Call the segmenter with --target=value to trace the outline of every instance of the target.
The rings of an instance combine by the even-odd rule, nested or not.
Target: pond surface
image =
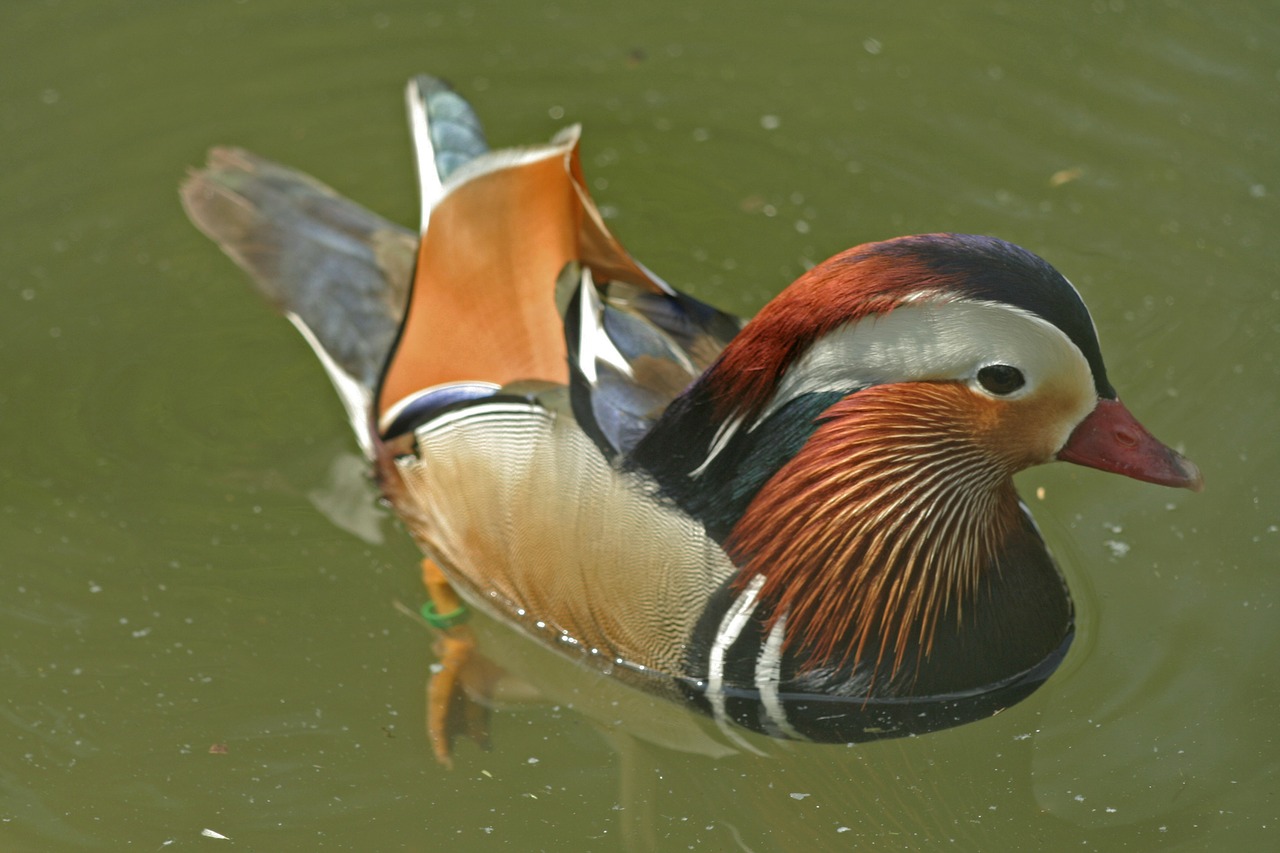
[[[954,849],[1253,850],[1279,847],[1277,550],[1280,546],[1280,210],[1280,21],[1274,4],[1165,2],[857,4],[800,0],[766,13],[728,2],[652,2],[609,11],[597,3],[258,2],[31,2],[0,10],[0,565],[0,847],[13,851],[206,849],[277,850]],[[184,220],[175,187],[211,144],[234,143],[308,171],[382,214],[412,225],[417,204],[400,97],[404,79],[421,70],[447,76],[475,102],[496,145],[544,140],[563,124],[583,122],[586,173],[615,230],[638,257],[678,286],[739,313],[751,313],[810,264],[854,243],[917,231],[994,233],[1045,256],[1076,283],[1095,315],[1112,379],[1139,418],[1202,465],[1208,489],[1196,496],[1061,465],[1031,470],[1019,482],[1073,586],[1080,633],[1063,668],[1031,699],[989,720],[921,738],[851,747],[790,745],[749,737],[745,753],[698,720],[508,641],[507,661],[545,688],[547,702],[496,712],[489,752],[461,743],[453,772],[434,765],[423,731],[423,689],[432,658],[430,634],[395,606],[422,602],[414,544],[376,504],[335,396],[303,341],[260,303],[236,269]],[[496,650],[506,635],[482,623]]]

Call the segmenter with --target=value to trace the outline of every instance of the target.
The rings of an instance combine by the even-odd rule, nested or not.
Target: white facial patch
[[[1081,419],[1089,412],[1096,398],[1091,371],[1081,351],[1061,330],[1036,315],[1002,303],[961,300],[921,300],[904,304],[887,313],[872,316],[845,325],[814,343],[787,371],[757,424],[788,402],[807,393],[837,391],[866,386],[915,381],[964,381],[977,393],[991,396],[976,380],[980,368],[1000,363],[1020,369],[1027,383],[1002,399],[1030,397],[1049,384],[1081,399]]]

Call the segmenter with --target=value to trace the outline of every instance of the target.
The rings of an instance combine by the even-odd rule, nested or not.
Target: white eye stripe
[[[1023,388],[1003,398],[1029,395],[1046,381],[1065,374],[1092,387],[1092,374],[1082,352],[1062,331],[1036,315],[1006,304],[963,299],[916,300],[882,315],[876,315],[846,325],[817,341],[786,373],[758,422],[798,396],[808,393],[847,390],[851,388],[900,382],[957,380],[976,385],[978,370],[990,364],[1007,364],[1021,369],[1025,380]]]

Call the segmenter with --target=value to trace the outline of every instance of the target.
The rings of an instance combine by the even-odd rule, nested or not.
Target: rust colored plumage
[[[394,359],[383,381],[379,402],[381,410],[413,392],[442,382],[479,379],[501,384],[525,377],[563,383],[567,377],[561,321],[545,291],[565,262],[576,255],[575,228],[581,216],[571,184],[563,180],[564,166],[550,159],[515,169],[500,170],[464,185],[433,212],[431,225],[418,254],[414,293]],[[508,281],[510,290],[486,286],[489,281]]]
[[[407,316],[382,381],[376,405],[379,415],[404,397],[423,388],[452,381],[487,381],[502,384],[523,380],[538,380],[564,384],[568,379],[563,322],[554,302],[552,285],[567,262],[580,260],[602,281],[621,279],[651,290],[661,289],[609,233],[584,187],[575,133],[544,149],[493,167],[452,189],[431,211],[430,223],[419,250]]]
[[[764,409],[771,397],[779,377],[818,340],[843,325],[892,310],[913,295],[944,290],[945,285],[925,265],[877,254],[877,250],[896,241],[860,245],[837,255],[809,271],[789,287],[784,298],[771,301],[742,332],[716,368],[718,415],[722,420],[738,414],[750,420]]]
[[[741,586],[758,573],[766,578],[760,596],[775,603],[772,620],[787,615],[788,645],[806,648],[811,666],[862,662],[870,643],[877,649],[875,665],[891,651],[895,672],[913,644],[927,656],[942,613],[952,607],[961,619],[1019,509],[1010,476],[1018,466],[1014,459],[1002,459],[986,439],[986,425],[997,424],[999,403],[980,399],[957,382],[876,386],[845,398],[827,410],[810,442],[761,490],[733,531],[728,547],[743,568],[738,580]]]

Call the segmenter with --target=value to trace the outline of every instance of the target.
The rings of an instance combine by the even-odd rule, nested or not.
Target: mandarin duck
[[[436,757],[448,762],[452,735],[477,719],[452,717],[468,672],[482,660],[462,619],[469,605],[630,685],[696,707],[717,720],[778,737],[840,743],[926,732],[992,715],[1028,695],[1055,670],[1073,639],[1073,608],[1068,589],[1010,478],[1027,467],[1062,460],[1162,485],[1200,489],[1197,467],[1143,429],[1109,383],[1091,314],[1066,278],[1033,253],[998,239],[960,234],[924,234],[859,245],[809,269],[746,323],[669,286],[623,250],[585,189],[575,126],[541,146],[489,151],[474,110],[445,83],[426,76],[410,81],[407,92],[422,208],[419,234],[389,223],[306,176],[239,149],[215,149],[181,189],[190,219],[243,267],[310,342],[334,383],[383,494],[423,550],[429,615],[444,639],[427,713]]]

